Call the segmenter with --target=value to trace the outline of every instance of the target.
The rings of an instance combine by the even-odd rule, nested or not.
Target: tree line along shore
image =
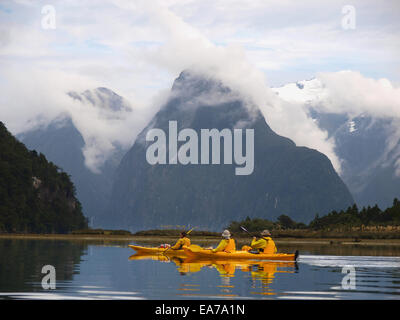
[[[392,206],[382,210],[376,205],[372,207],[364,207],[360,210],[355,204],[349,207],[345,210],[337,211],[333,211],[321,217],[317,213],[313,220],[307,225],[303,223],[298,223],[286,215],[279,216],[276,221],[271,221],[266,219],[246,217],[243,221],[233,221],[225,228],[230,230],[236,238],[245,238],[250,236],[242,230],[241,226],[245,227],[251,233],[256,234],[262,230],[267,229],[271,231],[273,237],[278,238],[309,239],[354,239],[354,241],[360,241],[363,239],[400,239],[400,201],[395,197]],[[86,228],[72,231],[67,233],[72,237],[88,236],[99,237],[140,237],[144,238],[149,237],[177,237],[185,228],[183,225],[176,228],[145,230],[134,233],[124,230],[117,230],[95,229]],[[214,238],[220,236],[220,232],[193,229],[191,233],[191,237],[202,238]],[[4,233],[9,235],[18,233]],[[22,235],[27,233],[19,233]]]
[[[267,229],[271,231],[274,238],[291,238],[300,239],[304,238],[315,239],[341,239],[350,238],[356,241],[361,241],[361,239],[400,239],[400,201],[395,197],[392,206],[382,210],[376,205],[372,207],[364,207],[360,210],[356,204],[349,206],[346,210],[334,211],[320,217],[318,213],[313,220],[307,225],[303,223],[298,223],[286,215],[279,216],[276,221],[271,221],[266,219],[246,217],[243,221],[232,221],[226,228],[230,230],[236,238],[244,238],[250,236],[241,229],[242,226],[252,233],[256,234],[262,230]],[[182,229],[178,230],[147,230],[137,232],[133,235],[140,236],[177,236]],[[215,232],[193,230],[190,236],[207,237],[218,237],[221,233]]]

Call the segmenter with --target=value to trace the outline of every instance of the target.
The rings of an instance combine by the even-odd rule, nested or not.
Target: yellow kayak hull
[[[182,247],[187,257],[194,260],[195,259],[223,260],[259,260],[282,261],[296,261],[299,253],[289,254],[282,253],[274,254],[266,254],[262,253],[258,254],[254,254],[247,251],[236,251],[231,253],[223,252],[219,252],[213,253],[212,250],[204,249],[198,250],[194,250],[189,247]]]
[[[137,252],[137,254],[148,255],[158,255],[163,254],[171,256],[186,257],[185,251],[181,249],[179,250],[168,249],[156,247],[147,247],[132,245],[127,245],[131,248]]]

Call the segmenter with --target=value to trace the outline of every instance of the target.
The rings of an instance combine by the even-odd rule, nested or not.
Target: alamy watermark
[[[41,22],[41,24],[42,28],[46,30],[51,29],[56,29],[56,10],[54,6],[52,5],[46,5],[42,7],[41,12],[43,16]]]
[[[356,27],[356,10],[354,6],[350,5],[346,5],[342,7],[342,12],[343,16],[341,21],[341,25],[344,30],[355,29]]]
[[[238,167],[234,169],[236,175],[251,175],[254,169],[254,129],[245,129],[245,152],[243,155],[243,129],[222,129],[221,131],[217,129],[200,129],[200,138],[194,129],[186,128],[178,132],[177,121],[169,121],[169,125],[168,136],[162,129],[154,128],[149,130],[146,135],[146,141],[154,142],[148,146],[146,153],[146,159],[148,163],[152,165],[159,164],[184,164],[205,165],[210,164],[210,139],[211,141],[211,164],[221,164],[221,143],[223,139],[223,164],[233,164],[233,160]],[[185,142],[178,147],[178,142]]]
[[[44,265],[42,268],[41,272],[42,274],[46,274],[42,279],[41,286],[42,284],[42,288],[46,290],[51,289],[56,289],[56,270],[54,266],[50,265]]]
[[[347,266],[343,266],[342,271],[343,274],[346,274],[343,278],[341,283],[342,289],[347,290],[355,290],[356,288],[356,271],[354,266],[348,265]]]

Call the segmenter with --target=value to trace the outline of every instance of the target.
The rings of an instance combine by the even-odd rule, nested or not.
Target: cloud
[[[330,158],[336,169],[340,171],[340,162],[334,152],[334,145],[307,115],[307,111],[301,103],[284,101],[270,90],[271,83],[282,83],[313,76],[319,71],[341,70],[349,66],[379,78],[386,74],[400,80],[395,66],[398,61],[399,29],[400,23],[396,14],[397,3],[390,1],[378,6],[374,1],[353,1],[359,17],[356,30],[348,32],[341,28],[341,9],[346,1],[339,1],[320,6],[319,1],[307,0],[295,6],[292,1],[254,1],[245,4],[241,1],[130,1],[117,0],[91,1],[87,0],[51,1],[56,10],[57,26],[55,30],[41,30],[42,8],[47,2],[22,0],[2,2],[4,10],[0,12],[0,116],[15,134],[40,123],[48,122],[62,112],[69,112],[84,136],[87,147],[85,153],[89,166],[96,167],[103,161],[101,154],[107,155],[116,143],[128,144],[145,125],[160,106],[175,77],[184,69],[191,69],[217,78],[243,95],[250,105],[255,104],[260,107],[269,125],[279,134],[289,137],[298,144],[319,150]],[[132,115],[126,122],[107,121],[94,111],[88,111],[65,95],[69,91],[80,92],[100,86],[110,88],[129,100],[134,108]],[[342,108],[353,97],[347,96],[333,101],[327,108]],[[342,91],[332,84],[331,90]],[[371,94],[367,100],[372,103],[374,98]],[[336,82],[327,76],[326,82]]]
[[[15,134],[31,129],[36,125],[48,122],[55,118],[62,112],[68,111],[73,102],[71,98],[66,95],[65,87],[78,91],[96,84],[93,80],[72,74],[63,72],[58,70],[44,71],[34,67],[29,68],[25,66],[21,67],[15,66],[11,66],[2,68],[2,78],[5,79],[0,88],[0,116],[7,124],[10,130]]]
[[[387,79],[373,79],[365,77],[358,72],[350,71],[343,71],[335,73],[321,73],[317,75],[317,79],[322,83],[323,89],[323,93],[313,104],[316,108],[323,112],[340,113],[348,115],[351,118],[362,114],[377,119],[390,119],[389,132],[384,152],[381,157],[383,165],[394,160],[395,174],[400,177],[400,132],[399,128],[400,118],[400,86],[396,87]]]
[[[380,159],[383,164],[395,158],[396,174],[400,175],[400,161],[397,159],[400,154],[400,150],[395,149],[399,147],[400,139],[400,132],[399,128],[400,116],[400,86],[396,86],[389,80],[384,78],[378,79],[369,78],[356,71],[345,70],[338,72],[323,72],[317,73],[316,78],[308,81],[300,81],[298,84],[304,88],[300,88],[294,83],[273,89],[285,100],[299,104],[306,110],[313,109],[323,113],[344,114],[350,119],[361,115],[370,117],[373,119],[389,119],[388,136],[386,143],[386,148]]]
[[[316,149],[326,154],[331,160],[336,169],[340,171],[340,164],[333,151],[333,143],[326,139],[326,135],[306,115],[305,110],[279,99],[269,88],[264,73],[250,62],[243,47],[237,45],[219,46],[214,44],[196,28],[190,25],[166,6],[159,4],[140,2],[133,7],[121,2],[113,2],[133,15],[134,19],[144,19],[145,23],[139,28],[119,23],[111,24],[110,31],[104,30],[109,37],[98,37],[97,43],[127,49],[123,56],[130,66],[134,65],[130,59],[141,65],[142,71],[155,70],[176,76],[185,68],[219,79],[227,86],[240,93],[250,106],[257,105],[261,110],[271,128],[279,134],[291,138],[296,144]],[[53,53],[58,51],[59,40],[55,48],[51,48],[55,35],[44,34],[34,29],[33,33],[41,42],[39,51],[33,41],[25,44],[34,49],[29,57],[30,64],[26,63],[21,68],[15,67],[2,70],[3,77],[7,79],[7,87],[1,92],[5,97],[1,107],[1,116],[9,122],[12,130],[16,132],[26,130],[38,123],[26,119],[39,119],[43,122],[52,120],[61,112],[68,112],[83,136],[86,143],[84,153],[87,166],[96,171],[112,151],[115,143],[128,144],[129,136],[132,140],[157,108],[151,105],[133,111],[135,121],[129,119],[122,123],[103,119],[97,111],[70,99],[65,93],[71,91],[81,92],[87,89],[105,85],[102,80],[112,73],[99,62],[109,60],[107,53],[97,52],[93,57],[84,51],[80,53],[79,59],[73,60],[63,50],[58,58],[54,58]],[[158,41],[158,45],[129,49],[119,40],[127,38],[127,30],[121,36],[117,33],[126,25],[129,32],[140,29],[148,30]],[[101,7],[94,17],[83,21],[78,33],[74,23],[68,28],[58,23],[62,32],[67,32],[66,39],[76,38],[78,49],[84,39],[92,35],[97,24],[96,18],[102,17],[105,9]],[[23,52],[23,46],[17,43],[15,48],[8,55],[14,56]],[[82,74],[82,70],[86,70],[92,65],[93,73]],[[12,114],[5,112],[8,108],[12,108]],[[132,32],[132,41],[137,37]],[[57,61],[62,63],[62,67],[58,67]],[[153,94],[159,90],[152,88]],[[124,11],[123,22],[127,15]],[[106,70],[103,76],[100,71]],[[111,41],[115,34],[115,40]]]
[[[316,78],[321,82],[323,89],[322,93],[313,104],[322,111],[336,113],[344,113],[353,116],[363,113],[375,117],[393,117],[400,118],[400,87],[394,87],[388,79],[383,78],[377,80],[363,76],[360,72],[352,71],[343,71],[339,72],[333,72],[317,73]]]
[[[284,100],[296,103],[305,104],[312,107],[320,112],[342,114],[346,114],[352,117],[362,114],[380,118],[400,118],[400,112],[399,104],[400,98],[400,86],[397,86],[388,79],[384,78],[378,79],[367,77],[358,71],[346,70],[335,72],[318,72],[312,80],[303,80],[296,83],[290,83],[281,87],[273,88],[273,91],[278,93]],[[299,88],[298,85],[303,85],[305,88]]]
[[[156,110],[154,104],[144,108],[132,106],[132,112],[122,111],[116,116],[116,111],[108,110],[84,101],[73,99],[66,93],[70,91],[82,92],[90,88],[98,87],[99,83],[83,76],[57,71],[44,71],[33,68],[23,70],[24,77],[19,76],[14,70],[1,70],[7,79],[0,89],[0,119],[5,120],[10,130],[16,134],[45,126],[54,120],[64,116],[70,117],[85,141],[85,145],[82,151],[85,157],[85,162],[88,168],[95,172],[99,172],[103,164],[115,151],[119,147],[126,149],[132,145],[134,138],[140,131]]]
[[[298,145],[316,149],[328,156],[336,170],[340,172],[340,162],[334,151],[334,141],[328,139],[327,133],[323,131],[309,118],[305,109],[301,106],[286,102],[278,97],[268,86],[264,73],[249,62],[243,49],[239,46],[217,46],[212,43],[196,29],[186,23],[166,7],[157,7],[153,6],[146,8],[153,19],[153,23],[157,24],[166,31],[166,40],[164,45],[148,51],[145,58],[149,63],[174,72],[178,72],[186,68],[216,79],[221,80],[223,84],[240,93],[249,106],[249,111],[255,105],[261,110],[271,128],[279,134],[290,138]]]

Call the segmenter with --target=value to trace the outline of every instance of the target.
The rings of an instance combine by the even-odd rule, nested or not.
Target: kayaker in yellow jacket
[[[251,248],[255,250],[257,250],[261,253],[268,254],[273,254],[277,253],[277,249],[275,244],[271,237],[270,238],[271,234],[268,230],[263,230],[261,233],[259,238],[255,237],[253,239],[251,243]]]
[[[219,252],[228,252],[228,253],[236,251],[236,247],[235,242],[233,238],[231,238],[231,233],[228,231],[230,230],[224,230],[222,234],[222,239],[217,247],[218,248],[212,249],[213,254],[214,253]]]
[[[185,232],[181,232],[180,239],[179,238],[175,245],[170,248],[170,249],[174,250],[178,250],[182,249],[183,246],[189,246],[191,245],[191,241],[190,240],[187,236],[187,233]]]

